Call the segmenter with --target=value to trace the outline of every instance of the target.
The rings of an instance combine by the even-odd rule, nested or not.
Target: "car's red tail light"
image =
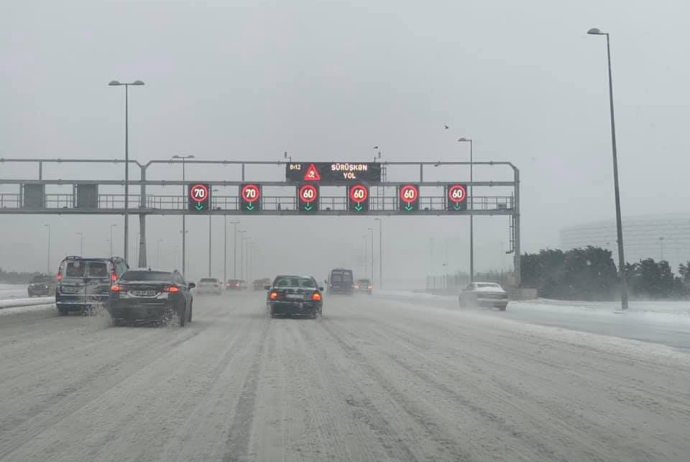
[[[320,293],[318,292],[314,292],[312,296],[312,300],[316,301],[320,301],[322,298]]]
[[[62,276],[61,273],[58,273],[57,276],[57,280],[58,282],[62,280]]]
[[[113,292],[117,293],[126,292],[126,288],[120,285],[112,285],[110,290]]]
[[[164,287],[162,290],[162,292],[173,293],[177,293],[181,290],[177,287],[175,286],[167,286],[169,287]]]
[[[269,295],[269,299],[272,300],[277,300],[278,298],[278,293],[276,292],[271,292]]]
[[[241,285],[238,283],[237,282],[236,287],[239,287]]]
[[[117,274],[113,273],[111,276],[111,281],[113,282],[117,281],[118,277],[117,279]]]

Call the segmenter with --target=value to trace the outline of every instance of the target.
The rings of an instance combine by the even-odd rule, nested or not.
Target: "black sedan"
[[[313,277],[289,275],[282,275],[276,277],[272,284],[265,287],[268,291],[267,298],[267,307],[271,317],[286,316],[294,316],[315,318],[322,314],[323,298],[323,288],[318,285]]]
[[[108,309],[115,325],[128,321],[156,321],[166,323],[175,318],[180,327],[184,326],[186,322],[191,322],[192,318],[193,297],[190,290],[195,287],[195,283],[186,283],[180,272],[155,271],[142,269],[126,271],[117,282],[111,286]]]

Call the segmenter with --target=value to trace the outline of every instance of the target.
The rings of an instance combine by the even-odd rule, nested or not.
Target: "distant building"
[[[648,257],[658,261],[663,259],[668,261],[673,271],[677,273],[678,265],[690,261],[690,214],[666,214],[623,218],[623,238],[626,261],[632,263]],[[560,233],[560,245],[563,250],[585,247],[589,245],[605,248],[613,252],[614,263],[618,264],[616,229],[615,220],[604,221],[587,223],[562,229]]]

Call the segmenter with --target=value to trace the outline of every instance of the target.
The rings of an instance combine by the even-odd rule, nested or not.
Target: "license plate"
[[[79,292],[81,288],[79,287],[73,287],[63,286],[61,289],[62,292],[67,294],[71,294]]]
[[[303,298],[305,297],[301,294],[286,294],[286,299],[301,300],[305,299]]]
[[[135,296],[154,296],[158,293],[157,292],[153,290],[149,290],[139,291],[133,290],[135,291],[130,291],[131,294]]]

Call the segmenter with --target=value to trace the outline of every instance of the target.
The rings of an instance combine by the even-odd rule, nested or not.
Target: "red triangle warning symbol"
[[[306,181],[320,181],[321,179],[320,175],[314,164],[310,164],[310,166],[307,171],[304,177],[305,182]]]

